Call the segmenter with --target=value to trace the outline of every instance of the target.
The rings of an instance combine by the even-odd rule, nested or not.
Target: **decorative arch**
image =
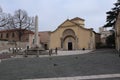
[[[69,36],[65,36],[63,39],[64,42],[67,38],[69,38],[70,37],[74,39],[75,41],[75,36],[67,35]]]
[[[67,29],[65,30],[64,30],[63,34],[63,38],[64,38],[68,36],[73,36],[74,37],[75,36],[75,32],[71,29]]]
[[[77,44],[78,40],[77,42],[78,38],[77,38],[75,33],[74,30],[71,29],[67,29],[63,31],[61,39],[61,48],[63,48],[65,50],[72,50],[77,49]]]

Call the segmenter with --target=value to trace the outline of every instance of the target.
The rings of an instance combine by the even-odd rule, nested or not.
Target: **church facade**
[[[87,49],[95,49],[96,44],[95,43],[95,33],[92,28],[90,29],[85,28],[85,27],[84,21],[86,20],[77,17],[75,18],[70,20],[68,19],[65,21],[59,26],[58,27],[56,30],[50,33],[50,36],[49,49],[53,49],[57,48],[63,50],[72,50]]]

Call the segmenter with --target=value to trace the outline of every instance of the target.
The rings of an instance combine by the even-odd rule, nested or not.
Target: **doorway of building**
[[[49,45],[45,44],[44,45],[45,50],[48,50],[48,46]]]
[[[72,50],[73,49],[72,42],[68,42],[68,50]]]

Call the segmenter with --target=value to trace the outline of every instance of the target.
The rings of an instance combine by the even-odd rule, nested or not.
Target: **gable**
[[[70,26],[73,30],[73,27],[78,27],[81,29],[89,31],[91,29],[84,28],[84,27],[80,25],[75,22],[72,21],[68,19],[65,21],[60,25],[59,26],[57,29],[50,33],[56,32],[58,29],[63,28],[68,28],[69,27],[70,29]],[[77,29],[78,29],[79,28],[77,28]]]
[[[68,20],[65,21],[65,22],[60,25],[60,27],[64,27],[76,25]]]

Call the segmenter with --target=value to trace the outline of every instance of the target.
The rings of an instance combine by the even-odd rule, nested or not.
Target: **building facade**
[[[56,48],[64,50],[71,50],[86,49],[95,49],[95,34],[93,30],[94,29],[86,29],[85,26],[84,21],[86,20],[77,17],[75,18],[70,20],[68,19],[61,24],[55,31],[51,32],[50,36],[50,40],[49,47],[50,49],[54,49]]]
[[[106,40],[108,36],[112,35],[112,33],[110,31],[103,27],[101,27],[100,26],[99,31],[101,35],[101,46],[107,46],[107,44]]]
[[[43,32],[39,32],[39,37],[40,43],[45,50],[48,50],[49,48],[50,36],[50,31],[41,31]]]
[[[19,36],[18,35],[19,29],[13,29],[9,30],[1,30],[0,33],[0,40],[5,41],[12,41],[10,42],[15,41],[17,41],[15,42],[19,41]],[[28,42],[29,40],[29,36],[34,34],[34,32],[27,30],[26,29],[21,37],[21,42]],[[22,33],[22,30],[21,31]]]
[[[1,30],[0,33],[0,37],[1,45],[5,45],[0,47],[2,49],[0,50],[5,49],[9,49],[10,47],[15,48],[15,47],[22,48],[26,48],[27,46],[31,47],[33,43],[34,34],[35,33],[29,30],[25,30],[24,33],[25,34],[21,36],[21,40],[20,42],[18,34],[19,30],[18,32],[19,29],[13,29],[9,30]]]

